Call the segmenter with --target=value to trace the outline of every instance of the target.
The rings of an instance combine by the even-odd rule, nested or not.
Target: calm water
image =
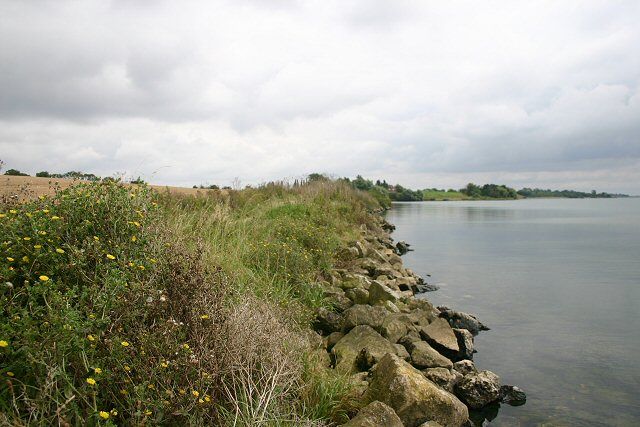
[[[605,425],[628,426],[640,425],[640,199],[596,199],[590,200],[547,199],[513,201],[397,203],[386,217],[398,227],[393,238],[411,243],[415,251],[405,255],[405,265],[422,275],[431,274],[431,283],[441,283],[441,289],[426,295],[432,302],[475,314],[492,329],[476,337],[477,354],[473,359],[481,369],[494,370],[507,383],[521,386],[528,394],[527,405],[514,408],[504,405],[490,425],[561,425],[580,426]]]

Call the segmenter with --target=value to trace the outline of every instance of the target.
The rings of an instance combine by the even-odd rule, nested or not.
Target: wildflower
[[[38,250],[42,248],[42,246],[38,244],[36,244],[35,246],[34,244],[34,249]]]
[[[210,398],[208,395],[205,395],[204,399],[206,402],[210,402],[211,399]]]
[[[56,251],[57,253],[62,254],[66,252],[62,249],[60,248],[57,248]]]
[[[193,389],[192,394],[194,397],[199,397],[199,392],[195,390],[194,391]]]
[[[182,389],[179,389],[179,394],[184,395],[186,394],[186,390]]]
[[[130,345],[129,342],[125,341],[122,341],[121,344],[123,347],[128,347]]]
[[[47,209],[43,209],[42,211],[43,213],[48,214],[50,211]]]
[[[106,257],[110,260],[114,260],[116,257],[110,254],[106,254]]]
[[[152,411],[148,410],[145,410],[145,415],[148,416],[152,415]]]
[[[12,209],[8,211],[12,214],[17,214],[17,211],[13,209]]]
[[[182,348],[188,350],[190,348],[188,344],[186,343],[182,345]]]
[[[132,236],[131,239],[132,242],[136,242],[137,241],[137,237],[136,236]]]
[[[88,340],[93,342],[94,340],[95,342],[95,338],[94,336],[90,334],[90,335],[87,336],[87,338]]]
[[[86,381],[89,385],[93,385],[92,386],[96,384],[96,380],[90,377],[86,379]]]
[[[129,394],[128,393],[128,391],[124,389],[121,389],[120,392],[120,394],[125,395]]]
[[[25,236],[27,237],[23,237],[23,240],[27,241],[31,240],[31,237]]]
[[[94,367],[94,371],[96,374],[100,374],[102,373],[102,369],[98,367],[96,367],[95,369]]]
[[[8,347],[9,344],[8,341],[4,340],[0,340],[0,348],[3,348]]]
[[[155,388],[154,384],[148,384],[147,388],[152,390],[155,389]]]
[[[55,215],[51,217],[51,220],[60,220],[60,217],[59,216],[55,216]]]
[[[135,266],[135,263],[131,262],[128,262],[128,266],[131,267]]]
[[[144,265],[140,265],[138,266],[140,270],[145,270],[145,269]]]
[[[15,258],[9,257],[5,258],[8,260],[6,261],[12,262],[16,261],[13,259]]]
[[[12,377],[16,376],[15,375],[12,371],[7,371],[7,376]]]
[[[6,217],[6,214],[0,214],[0,218],[2,218]]]
[[[205,319],[209,319],[209,315],[205,314],[204,314],[200,316],[200,319],[207,320]]]
[[[99,237],[97,236],[93,236],[93,238],[95,241],[99,241]]]
[[[130,372],[131,370],[131,369],[127,364],[126,366],[125,364],[124,369],[126,372]]]
[[[204,400],[202,399],[198,399],[198,403],[203,404],[204,402]]]
[[[25,255],[25,256],[22,257],[22,261],[26,263],[27,262],[29,261],[29,257]]]
[[[166,368],[169,366],[169,363],[165,361],[164,360],[161,364],[161,367]]]
[[[116,416],[118,415],[118,411],[115,409],[113,409],[110,411],[111,415]]]
[[[39,275],[39,279],[43,282],[45,282],[49,280],[49,277],[45,275],[41,275],[40,277]]]
[[[95,319],[96,315],[95,317],[95,314],[89,314],[88,318],[89,317],[91,319]]]
[[[48,233],[45,231],[39,231],[39,234],[41,235],[45,235]]]
[[[108,412],[104,411],[100,411],[99,414],[99,415],[101,418],[106,420],[107,419],[111,416],[110,415]]]

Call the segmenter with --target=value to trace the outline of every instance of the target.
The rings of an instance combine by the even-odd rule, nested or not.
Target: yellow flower
[[[186,394],[186,390],[182,389],[179,389],[179,394],[184,395]]]
[[[56,251],[57,253],[62,254],[66,252],[62,249],[60,248],[57,248]]]
[[[7,259],[7,261],[11,262],[15,261],[14,258],[10,257],[5,258]]]
[[[200,318],[204,320],[209,319],[209,315],[205,314],[203,315],[201,315]]]
[[[50,211],[47,209],[43,209],[42,211],[43,213],[48,214]]]
[[[106,254],[106,257],[110,260],[114,260],[116,257],[110,254]]]
[[[42,246],[38,244],[36,244],[35,246],[34,244],[34,249],[35,249],[37,250],[42,248]]]
[[[94,368],[94,372],[97,374],[101,374],[102,373],[102,369],[98,367],[96,368]]]
[[[140,270],[145,270],[145,266],[144,265],[140,265],[138,266]]]
[[[118,415],[118,411],[115,409],[113,409],[110,411],[111,415],[116,416]]]
[[[130,372],[131,370],[131,369],[127,364],[126,366],[125,364],[124,369],[126,372]]]
[[[31,238],[27,236],[28,237],[23,237],[23,240],[27,241],[31,240]]]
[[[148,389],[155,389],[155,386],[152,384],[148,384]]]
[[[199,396],[199,392],[195,390],[194,391],[193,389],[192,394],[194,397],[198,397]]]
[[[161,363],[161,365],[163,368],[167,368],[169,365],[169,363],[165,361]]]
[[[96,383],[95,379],[94,379],[90,377],[86,379],[86,382],[90,385],[95,385]]]
[[[95,319],[96,315],[95,317],[95,314],[89,314],[88,318],[89,317],[91,319]]]
[[[8,347],[9,343],[5,340],[0,340],[0,348],[3,348]]]
[[[90,335],[87,336],[87,339],[90,341],[95,341],[95,337],[94,336],[90,334]]]
[[[203,404],[204,402],[204,400],[202,399],[198,399],[198,403]]]
[[[48,281],[49,279],[49,277],[45,275],[41,275],[40,277],[39,275],[39,279],[44,282]]]
[[[22,261],[26,263],[27,262],[29,261],[29,257],[25,255],[25,256],[22,257]]]
[[[132,242],[136,242],[137,241],[137,237],[136,236],[132,236],[131,239]]]
[[[48,233],[45,231],[39,231],[39,234],[41,235],[45,235]]]
[[[187,349],[189,349],[190,348],[188,344],[186,343],[182,345],[182,348]]]
[[[60,218],[59,216],[55,216],[55,215],[51,217],[51,220],[59,220]]]
[[[121,344],[123,347],[128,347],[130,345],[129,342],[125,341],[122,341]]]
[[[9,371],[7,371],[7,376],[12,377],[14,377],[15,374],[13,372]]]
[[[205,395],[204,399],[206,402],[210,402],[211,399],[210,398],[208,395]]]
[[[146,410],[145,413],[146,416],[148,416],[152,415],[152,411],[148,410]]]
[[[125,395],[129,394],[128,393],[128,391],[124,389],[121,389],[120,392],[120,394]]]
[[[12,209],[8,211],[12,214],[17,214],[17,211],[13,209]]]
[[[93,238],[95,241],[99,241],[99,237],[97,236],[93,236]]]
[[[6,214],[0,214],[0,218],[2,218],[6,217]]]
[[[106,420],[107,419],[111,416],[110,415],[108,412],[104,411],[100,411],[99,414],[99,415],[101,418]]]

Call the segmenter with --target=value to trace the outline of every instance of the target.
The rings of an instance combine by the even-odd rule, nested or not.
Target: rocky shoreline
[[[499,377],[491,371],[479,371],[472,360],[474,352],[474,336],[488,328],[472,315],[443,307],[434,307],[427,299],[414,297],[418,293],[433,289],[411,270],[404,268],[400,255],[410,250],[408,244],[400,242],[395,245],[390,235],[395,227],[376,214],[375,225],[361,229],[361,237],[341,253],[342,267],[331,271],[331,280],[323,283],[325,296],[332,301],[334,310],[320,309],[316,314],[314,328],[322,337],[321,353],[330,367],[351,376],[357,387],[358,398],[367,404],[345,426],[355,427],[374,426],[422,427],[433,426],[473,426],[469,414],[500,402],[515,405],[523,404],[526,397],[520,388],[501,384]]]

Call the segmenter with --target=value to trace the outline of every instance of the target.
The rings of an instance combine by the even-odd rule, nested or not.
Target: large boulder
[[[377,304],[381,304],[387,301],[395,302],[401,298],[400,293],[377,281],[373,281],[369,288],[369,303],[373,305]]]
[[[474,341],[472,333],[465,329],[459,329],[453,328],[454,333],[456,336],[460,350],[458,355],[457,360],[464,359],[472,359],[474,351]]]
[[[376,306],[372,306],[364,304],[359,304],[353,306],[345,311],[343,314],[344,318],[343,325],[344,330],[347,331],[359,325],[367,325],[375,329],[380,329],[385,317],[388,313],[384,307]]]
[[[480,371],[482,372],[467,374],[455,387],[455,394],[463,400],[470,408],[479,409],[491,403],[500,399],[501,395],[501,386],[499,377],[494,373],[490,371]]]
[[[407,326],[409,323],[406,318],[406,315],[402,314],[392,314],[385,317],[381,326],[380,329],[381,334],[391,342],[394,343],[398,342],[399,339],[406,335],[407,331]]]
[[[450,360],[443,356],[434,349],[425,341],[419,341],[413,343],[411,352],[410,352],[412,364],[419,369],[440,367],[449,369],[452,368],[453,364]]]
[[[523,405],[526,401],[526,395],[524,391],[518,387],[510,385],[503,385],[500,389],[500,402],[508,404],[512,406],[518,406]]]
[[[353,304],[367,304],[369,300],[369,293],[366,289],[362,288],[355,288],[353,289],[349,289],[345,291],[345,295],[355,303]]]
[[[476,316],[466,313],[450,309],[444,306],[437,307],[440,311],[439,316],[447,320],[453,328],[461,329],[465,329],[472,333],[475,337],[480,331],[489,330],[489,328],[477,319]]]
[[[379,360],[387,353],[395,354],[396,351],[394,346],[371,327],[367,325],[360,325],[355,327],[347,334],[335,344],[331,351],[334,357],[336,368],[342,372],[355,372],[359,371],[358,365],[356,361],[362,350],[366,348],[366,352],[363,356],[374,358],[372,364]]]
[[[316,317],[313,323],[314,329],[319,331],[323,333],[324,335],[328,335],[334,332],[341,331],[343,327],[343,316],[325,308],[319,308],[316,313]]]
[[[359,411],[358,415],[342,426],[345,427],[379,427],[383,426],[388,427],[403,427],[403,424],[392,408],[382,402],[374,401]]]
[[[428,421],[435,421],[445,426],[458,427],[465,424],[469,416],[467,408],[458,398],[442,389],[424,377],[422,373],[403,360],[392,354],[386,354],[378,363],[372,371],[372,376],[366,398],[371,401],[379,400],[393,408],[406,427],[416,427]]]
[[[460,373],[464,376],[471,373],[477,373],[477,370],[473,361],[469,360],[460,360],[462,361],[455,362],[453,365],[453,369]]]
[[[454,356],[458,354],[460,350],[457,338],[455,334],[447,321],[442,318],[438,318],[425,327],[420,328],[420,335],[433,347],[440,352],[448,356]]]

